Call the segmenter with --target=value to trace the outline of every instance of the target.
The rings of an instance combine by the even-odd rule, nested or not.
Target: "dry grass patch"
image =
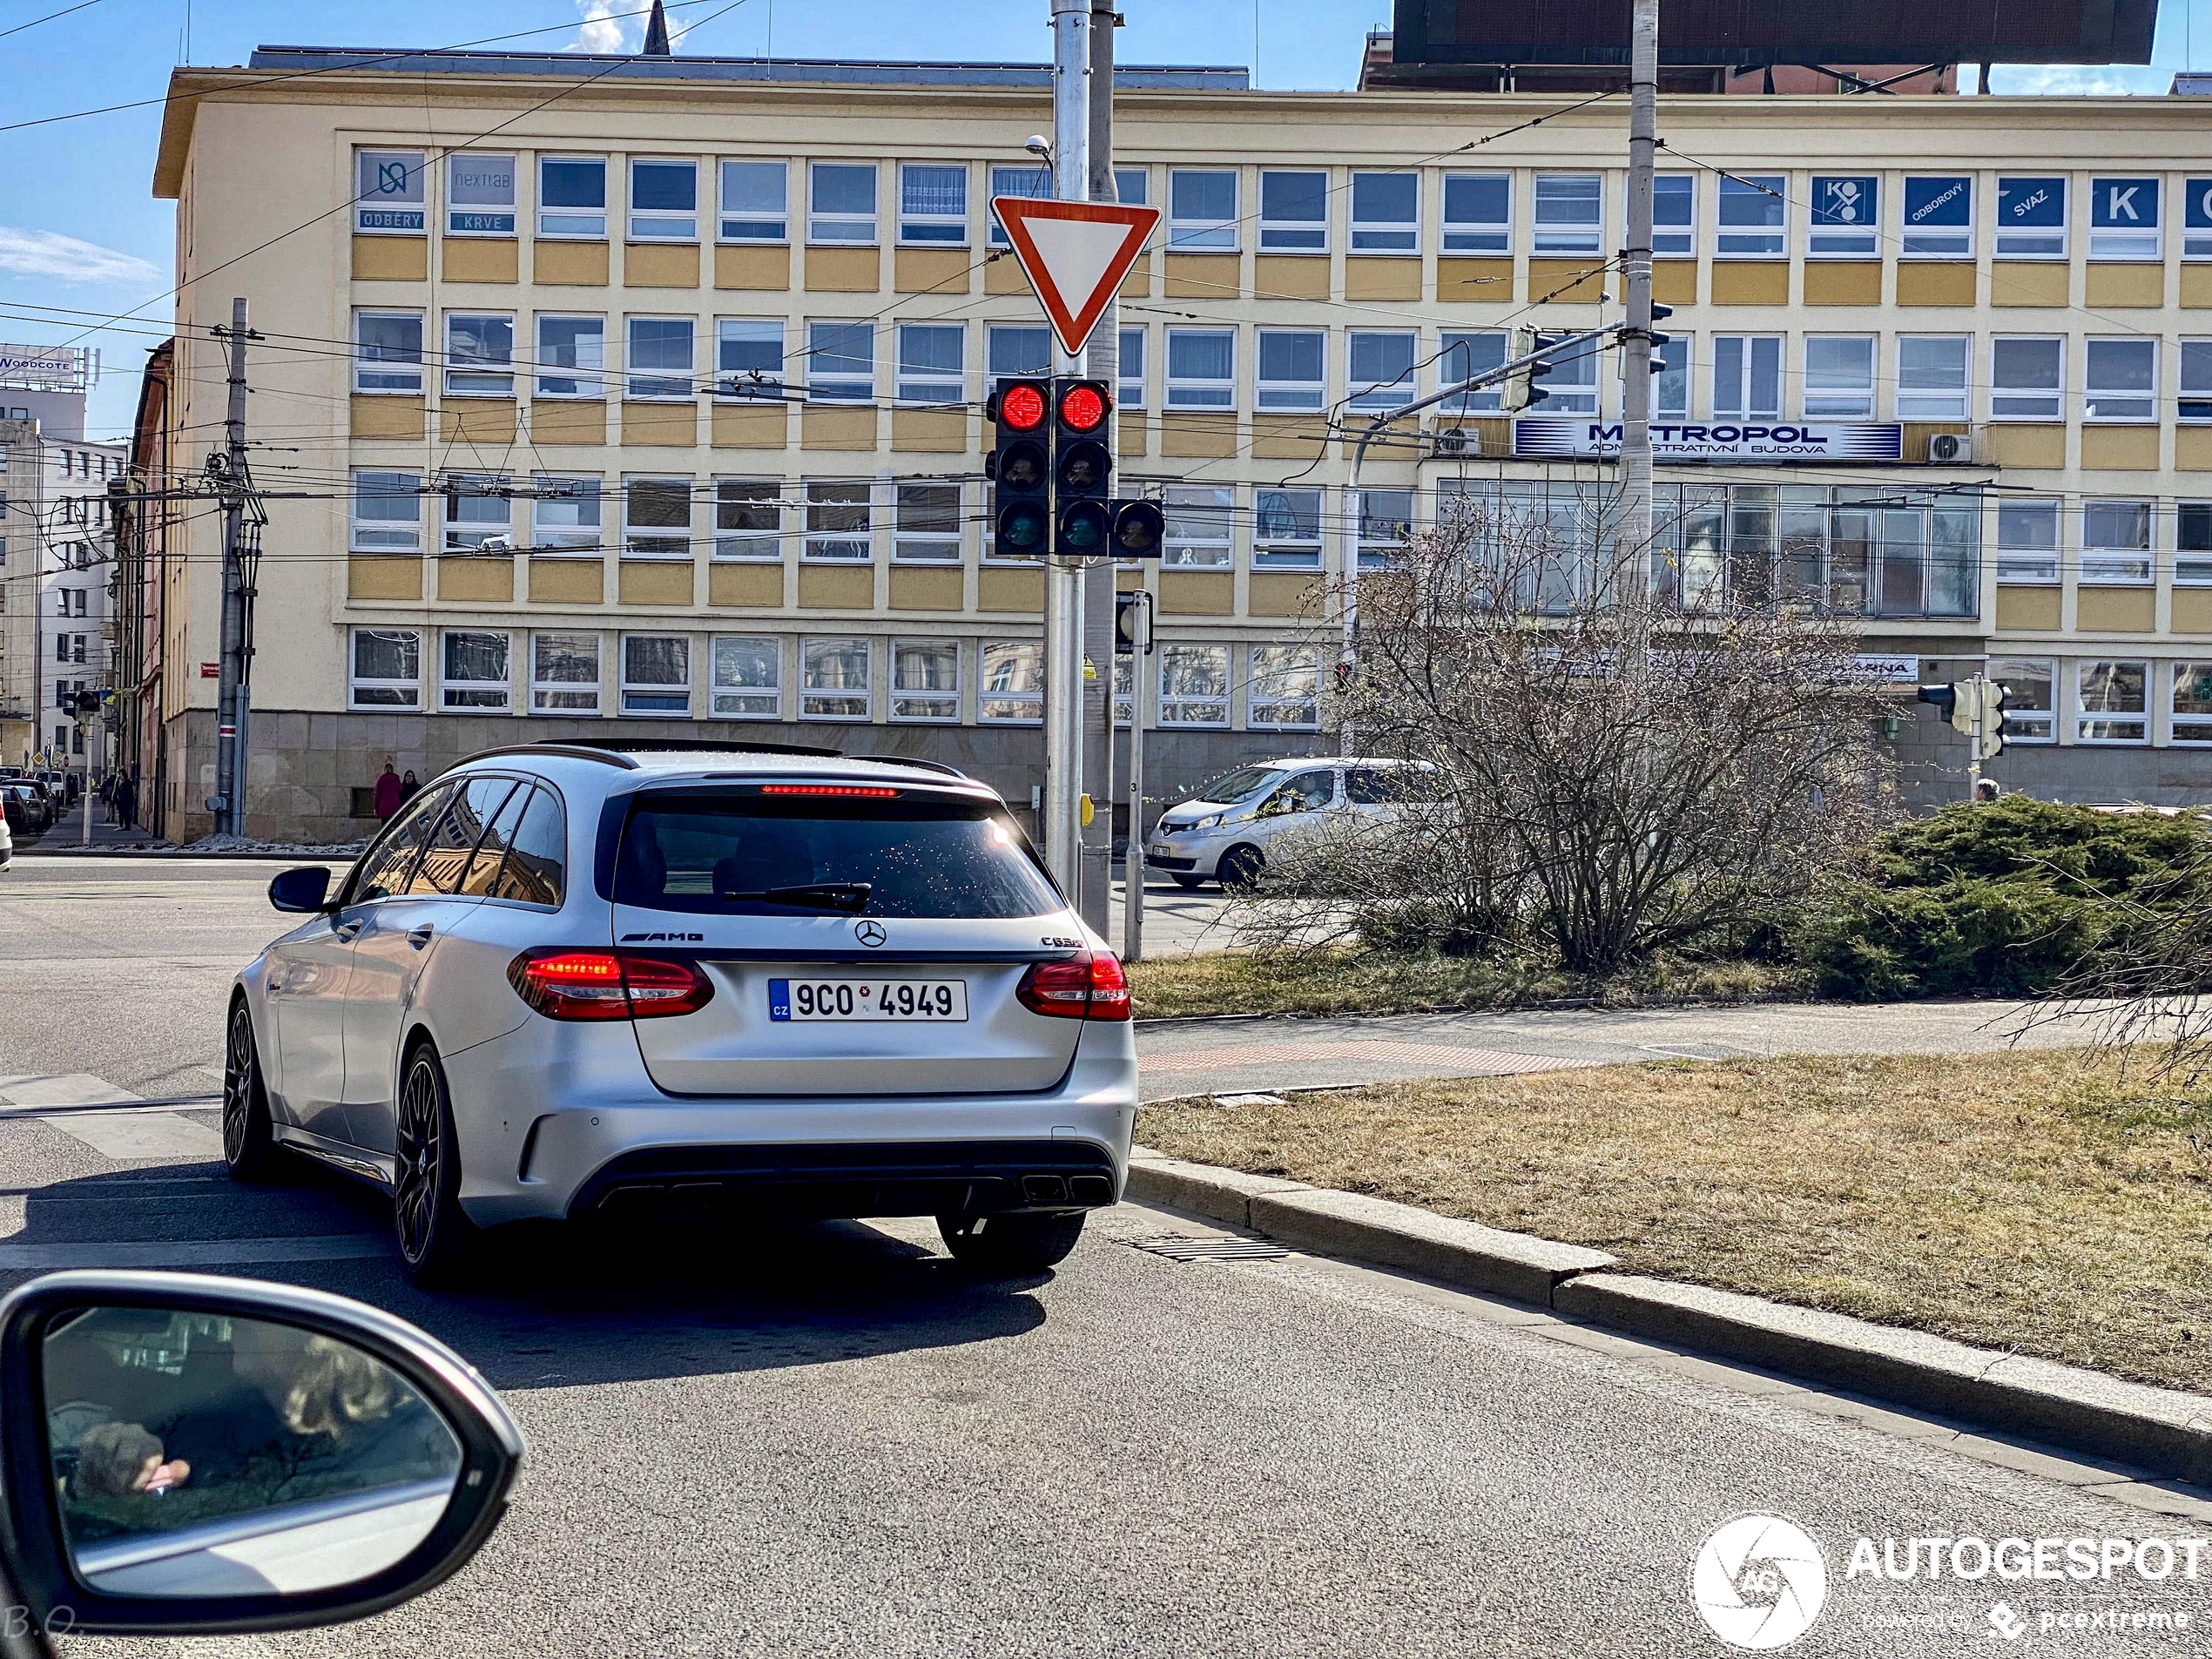
[[[2198,1392],[2212,1391],[2212,1091],[2182,1095],[2138,1061],[2128,1070],[2070,1049],[1973,1056],[1831,1057],[1632,1065],[1295,1096],[1279,1108],[1161,1107],[1140,1114],[1139,1139],[1177,1157],[1390,1198],[1481,1223],[1612,1251],[1629,1270],[1816,1306]]]

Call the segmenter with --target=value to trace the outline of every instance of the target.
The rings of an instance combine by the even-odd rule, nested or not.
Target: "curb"
[[[1743,1362],[1804,1379],[2138,1467],[2160,1475],[2212,1486],[2212,1399],[2182,1391],[2149,1386],[2049,1361],[1973,1347],[1942,1337],[1718,1290],[1612,1271],[1618,1259],[1602,1251],[1487,1227],[1382,1199],[1175,1159],[1140,1145],[1132,1149],[1126,1196],[1262,1232],[1291,1245],[1405,1270],[1456,1286],[1537,1305],[1594,1325]]]

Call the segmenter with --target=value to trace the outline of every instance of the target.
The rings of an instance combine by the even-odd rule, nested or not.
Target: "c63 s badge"
[[[1048,948],[1082,948],[1082,941],[1074,938],[1048,935],[1041,939],[1042,945]]]

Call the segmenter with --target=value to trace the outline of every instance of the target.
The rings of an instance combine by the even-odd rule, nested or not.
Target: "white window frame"
[[[890,677],[888,718],[892,724],[957,725],[961,716],[961,649],[959,639],[952,637],[898,637],[889,642]],[[909,666],[909,653],[927,653],[933,661],[950,659],[951,685],[906,686],[900,680]]]
[[[691,718],[691,636],[685,632],[641,630],[623,632],[618,638],[618,712],[624,717],[666,719],[686,719]],[[632,679],[631,676],[631,645],[656,641],[671,641],[679,645],[685,676],[681,681]],[[671,702],[680,695],[681,708],[644,706],[645,698]],[[633,696],[640,700],[639,705],[632,706]]]
[[[1417,398],[1420,361],[1420,335],[1412,329],[1352,328],[1345,331],[1346,408],[1364,415],[1397,409]],[[1404,347],[1406,365],[1405,374],[1386,382],[1358,373],[1354,366],[1360,341],[1381,339],[1396,342]]]
[[[2060,261],[2069,259],[2073,199],[2070,179],[2064,175],[1999,175],[1993,195],[1993,212],[1995,217],[1993,255],[1995,259]],[[2006,184],[2016,179],[2022,183],[2035,181],[2057,184],[2060,190],[2060,223],[2055,226],[2027,226],[2007,231],[2004,220]]]
[[[812,244],[847,246],[880,245],[880,179],[876,162],[816,161],[809,162],[807,240]],[[866,172],[869,181],[869,208],[864,212],[846,209],[826,210],[818,205],[818,186],[826,172]]]
[[[1865,260],[1881,257],[1880,206],[1883,180],[1880,174],[1831,173],[1811,175],[1806,211],[1807,236],[1805,258],[1810,260]],[[1840,211],[1851,212],[1855,206],[1865,215],[1854,220],[1822,220],[1822,185],[1829,184],[1871,186],[1871,191],[1861,204],[1844,204]]]
[[[900,404],[933,407],[963,405],[966,396],[966,327],[959,321],[898,322],[894,337],[894,395]],[[953,366],[929,365],[910,368],[907,360],[910,340],[919,347],[927,337],[941,343],[948,336],[955,343]]]
[[[2183,684],[2193,678],[2201,683],[2212,678],[2212,659],[2202,658],[2194,660],[2177,660],[2168,665],[2166,709],[2170,742],[2180,744],[2212,743],[2212,698],[2207,698],[2204,711],[2182,709]]]
[[[2212,338],[2185,336],[2180,340],[2175,417],[2180,423],[2191,425],[2212,423]]]
[[[1421,253],[1422,179],[1419,170],[1356,170],[1351,174],[1348,251],[1356,255],[1383,257],[1420,257]],[[1362,207],[1361,185],[1369,179],[1400,182],[1413,192],[1411,214],[1400,219],[1372,217],[1375,206],[1372,201]]]
[[[981,725],[1041,725],[1044,709],[1044,648],[1041,640],[1032,639],[987,639],[979,643],[975,720]],[[995,684],[995,678],[1010,669],[1016,678]]]
[[[2182,257],[2185,262],[2212,259],[2212,177],[2187,177],[2181,182]]]
[[[1697,254],[1697,181],[1695,174],[1661,174],[1655,177],[1655,221],[1653,232],[1653,253],[1656,259],[1695,259]],[[1674,193],[1687,196],[1688,213],[1684,219],[1660,221],[1656,217],[1659,201]]]
[[[1440,331],[1437,373],[1440,389],[1459,383],[1478,372],[1502,366],[1510,347],[1510,333],[1505,330],[1456,327]],[[1501,405],[1502,386],[1494,385],[1465,393],[1441,407],[1440,412],[1460,415],[1499,412]],[[1489,342],[1478,355],[1474,341]]]
[[[2074,740],[2076,745],[2102,746],[2141,746],[2149,743],[2153,678],[2150,664],[2145,659],[2112,658],[2076,662],[2073,679],[2074,710]],[[2108,683],[2121,671],[2137,670],[2141,680],[2141,709],[2138,711],[2121,709],[2091,709],[2087,694],[2093,677],[2099,671],[2113,671],[2105,676]],[[2124,726],[2131,725],[2140,726],[2138,733],[2092,734],[2093,726]]]
[[[600,557],[604,550],[605,496],[604,477],[597,475],[537,475],[533,477],[529,549],[533,557],[565,556]],[[557,510],[549,514],[548,508],[565,508],[574,503],[573,523],[562,522],[565,515]],[[572,494],[546,495],[547,487],[576,486]]]
[[[1162,562],[1163,568],[1228,570],[1234,567],[1235,488],[1225,484],[1177,484],[1165,487],[1162,505],[1168,526],[1163,540]]]
[[[803,481],[805,523],[802,562],[864,567],[873,563],[873,536],[874,520],[872,485],[866,479],[812,478]],[[857,507],[862,516],[858,527],[833,527],[821,522]],[[856,543],[862,550],[858,555],[819,550],[834,543]],[[830,491],[848,492],[848,496],[831,496]],[[849,499],[849,492],[857,492],[858,499]]]
[[[606,399],[606,317],[602,314],[538,313],[534,318],[535,351],[533,397],[600,402]],[[553,362],[545,334],[547,323],[597,324],[597,351],[587,354],[583,347],[590,335],[581,334],[569,342],[578,360],[590,354],[597,360],[588,364],[580,361],[572,368]],[[556,389],[559,382],[570,382],[572,390]]]
[[[784,661],[783,639],[778,636],[722,632],[709,637],[710,687],[710,718],[774,720],[782,718],[781,681]],[[765,665],[769,678],[746,678]]]
[[[1230,645],[1226,643],[1175,641],[1163,642],[1157,646],[1159,699],[1157,724],[1163,728],[1227,729],[1231,725],[1232,681]],[[1202,666],[1210,680],[1217,677],[1218,690],[1196,691],[1179,696],[1170,690],[1170,670],[1187,663]]]
[[[993,164],[986,170],[987,192],[988,246],[995,249],[1008,249],[1012,245],[996,213],[988,210],[988,201],[1001,196],[1022,199],[1054,199],[1055,189],[1050,167],[1041,163],[1027,165]]]
[[[1282,570],[1318,572],[1322,565],[1329,491],[1317,485],[1259,484],[1254,486],[1254,527],[1251,567],[1255,570]],[[1286,532],[1274,527],[1285,514],[1296,528]]]
[[[1714,253],[1715,260],[1776,260],[1788,258],[1788,174],[1722,174],[1715,190],[1716,216]],[[1750,201],[1772,215],[1770,222],[1730,224],[1727,216],[1731,201]]]
[[[695,316],[662,314],[625,314],[623,395],[628,401],[691,402],[696,400],[699,320]],[[642,370],[637,367],[638,326],[642,324],[680,324],[688,331],[689,352],[680,373],[671,365],[661,365]]]
[[[604,678],[604,636],[591,630],[557,630],[534,631],[530,636],[530,713],[570,717],[598,716],[602,710]],[[589,642],[593,677],[588,681],[543,678],[545,664],[540,651],[541,641],[554,651],[575,651],[583,640]]]
[[[1049,327],[1028,323],[995,323],[987,324],[986,381],[993,389],[999,379],[1013,377],[1041,377],[1051,374],[1052,342]],[[1021,347],[1029,348],[1025,355]]]
[[[873,320],[810,319],[806,324],[806,347],[805,355],[806,393],[808,401],[860,404],[873,402],[875,394],[875,347],[877,330]],[[841,373],[823,382],[821,365],[829,356],[827,330],[860,331],[867,346],[866,381]]]
[[[1511,258],[1513,252],[1514,177],[1510,172],[1449,172],[1441,181],[1440,249],[1444,255]],[[1454,181],[1476,181],[1493,186],[1502,199],[1501,218],[1453,218],[1452,212]],[[1468,206],[1463,192],[1462,208]]]
[[[515,314],[508,312],[460,310],[443,314],[443,391],[448,397],[509,400],[515,399]],[[464,364],[496,365],[503,360],[493,355],[464,354],[455,330],[471,324],[505,324],[507,342],[504,368],[456,367]]]
[[[782,479],[746,476],[717,476],[714,481],[714,529],[712,545],[712,560],[721,563],[780,563],[784,559]],[[725,522],[762,509],[773,527],[765,529]]]
[[[1169,248],[1190,251],[1234,252],[1240,251],[1239,217],[1241,204],[1241,180],[1237,168],[1180,167],[1170,169],[1169,193]],[[1226,177],[1231,182],[1230,213],[1225,219],[1211,215],[1185,214],[1178,199],[1177,185],[1183,179]]]
[[[354,469],[351,474],[348,549],[356,553],[419,556],[422,547],[421,525],[423,499],[420,492],[422,481],[418,474],[390,469]],[[361,510],[364,484],[372,486],[368,499],[385,502],[408,501],[410,510],[404,519],[396,512],[365,516]],[[406,525],[405,532],[392,527]]]
[[[1714,421],[1779,419],[1784,394],[1786,337],[1777,334],[1714,334],[1709,343],[1710,409]],[[1774,364],[1774,393],[1771,407],[1754,407],[1761,343],[1771,344]],[[1723,380],[1726,359],[1732,354],[1736,357],[1735,387],[1724,392]]]
[[[2163,179],[2155,175],[2093,177],[2089,182],[2090,203],[2087,259],[2094,262],[2157,262],[2162,260]],[[2098,226],[2100,200],[2115,210],[2124,206],[2138,215],[2130,225]],[[2148,190],[2148,223],[2141,221],[2142,199],[2139,192]]]
[[[1327,400],[1327,361],[1329,334],[1325,329],[1262,327],[1256,333],[1256,408],[1264,413],[1318,413],[1325,408]],[[1313,355],[1315,374],[1310,378],[1291,379],[1269,375],[1268,368],[1271,343],[1278,347],[1285,338],[1300,342],[1298,349]]]
[[[1548,395],[1541,408],[1546,415],[1597,415],[1601,411],[1600,362],[1604,354],[1593,343],[1554,361],[1554,373],[1540,381]]]
[[[721,158],[717,164],[717,242],[731,245],[787,245],[789,241],[789,165],[784,160],[746,158]],[[776,180],[774,212],[732,206],[732,183],[752,173],[764,178],[772,172]]]
[[[537,185],[536,234],[541,239],[560,240],[601,241],[608,239],[609,219],[607,174],[610,158],[604,154],[539,154],[536,166]],[[601,201],[597,208],[582,206],[548,206],[545,180],[548,165],[596,164],[599,169]]]
[[[1959,175],[1905,174],[1900,187],[1900,209],[1903,219],[1898,257],[1902,260],[1961,260],[1975,258],[1976,223],[1973,203],[1978,179],[1972,173]],[[1939,182],[1948,187],[1920,210],[1925,212],[1946,205],[1952,191],[1964,191],[1966,202],[1964,225],[1941,225],[1917,230],[1911,219],[1911,189],[1916,180]]]
[[[2032,673],[2040,670],[2048,686],[2049,704],[2040,707],[2013,702],[2009,695],[2004,714],[2006,743],[2008,746],[2016,743],[2044,745],[2054,744],[2057,741],[2057,705],[2061,681],[2057,659],[2030,655],[1990,658],[1986,670],[1987,677],[2010,690],[2016,681],[2025,678],[2016,671],[2024,669]]]
[[[2066,516],[2064,501],[2057,497],[2000,498],[1997,504],[1996,536],[1996,578],[2000,584],[2057,585],[2060,580]]]
[[[864,723],[873,719],[873,639],[868,636],[806,637],[800,642],[801,677],[799,718],[803,721]],[[849,686],[817,685],[813,682],[816,662],[828,663],[833,653],[857,648],[862,666],[863,685],[857,693]],[[848,705],[856,700],[861,706],[856,710],[841,705]]]
[[[1604,174],[1588,172],[1546,171],[1536,173],[1532,185],[1531,253],[1534,257],[1580,257],[1602,253]],[[1576,185],[1574,194],[1556,190],[1548,219],[1545,185]],[[1586,199],[1579,186],[1595,182],[1596,195],[1587,215],[1579,205]],[[1561,211],[1571,205],[1575,208],[1571,216]]]
[[[419,150],[398,150],[382,147],[364,147],[354,150],[355,185],[354,229],[355,234],[427,236],[428,226],[427,206],[428,174],[426,153]],[[401,187],[395,192],[382,188],[393,163],[403,168]]]
[[[1146,325],[1124,325],[1119,327],[1116,395],[1118,407],[1124,411],[1140,412],[1149,408],[1146,379],[1149,346]]]
[[[2090,336],[2084,342],[2083,421],[2093,425],[2155,425],[2159,421],[2159,337],[2153,335]],[[2117,348],[2126,348],[2125,355],[2148,363],[2150,381],[2147,388],[2118,388],[2102,392],[2096,383],[2101,358],[2107,374],[2122,353]]]
[[[2018,421],[2055,423],[2066,419],[2066,339],[2062,336],[2032,334],[2003,334],[1992,336],[1988,419],[1993,422]],[[1999,358],[2005,345],[2028,342],[2048,349],[2057,367],[2056,386],[2045,387],[2025,383],[2006,383],[1999,379]],[[2033,401],[2034,408],[2000,408],[2000,403],[2008,400],[2017,407]]]
[[[448,473],[444,479],[441,549],[447,555],[478,554],[483,541],[504,537],[512,548],[514,503],[506,491],[507,480],[494,474]],[[496,503],[479,506],[473,514],[463,510],[463,503]]]
[[[914,481],[896,483],[893,507],[892,557],[895,563],[948,568],[956,567],[961,560],[963,507],[961,485],[958,482]],[[948,531],[933,523],[944,511],[946,496],[950,497],[951,526]],[[908,529],[909,509],[914,515],[914,528]]]
[[[354,627],[348,631],[348,707],[378,711],[420,711],[422,707],[422,631],[417,628]],[[363,676],[361,672],[360,646],[365,637],[388,637],[385,643],[406,642],[402,649],[413,650],[415,670],[412,677]]]
[[[1973,355],[1973,336],[1961,334],[1912,333],[1897,335],[1895,401],[1896,417],[1900,421],[1964,421],[1970,418]],[[1939,343],[1946,355],[1955,351],[1959,360],[1956,385],[1907,387],[1907,348],[1925,342]],[[1923,375],[1928,372],[1925,364],[1911,372]],[[1947,372],[1949,364],[1939,365]]]
[[[1804,335],[1801,406],[1807,419],[1865,418],[1873,415],[1878,340],[1871,334],[1811,334]],[[1827,350],[1831,345],[1848,346],[1855,354],[1863,355],[1863,376],[1857,374],[1858,365],[1829,364],[1819,372],[1832,383],[1816,388],[1814,359],[1817,349],[1825,355],[1842,355]],[[1853,372],[1850,379],[1840,377],[1846,367]]]
[[[354,311],[353,393],[370,396],[422,396],[424,390],[423,350],[426,320],[422,310],[401,307],[361,307]],[[416,343],[411,370],[405,357],[372,358],[364,354],[368,347],[363,337],[362,326],[365,322],[387,320],[414,323]],[[371,363],[397,365],[391,368],[369,368]],[[390,381],[392,384],[378,384],[377,381]]]
[[[2081,504],[2081,530],[2079,578],[2081,584],[2146,586],[2154,581],[2157,502],[2141,498],[2097,496],[2084,499]],[[2140,523],[2141,535],[2124,543],[2092,529],[2101,516],[2114,522],[2124,516]],[[2114,509],[2105,515],[2098,515],[2097,509]]]
[[[724,401],[779,401],[784,388],[786,351],[786,324],[784,319],[728,318],[716,319],[713,395]],[[773,358],[773,371],[754,378],[761,366],[732,367],[731,357],[759,354],[764,346]]]
[[[1258,249],[1263,253],[1326,256],[1330,252],[1329,226],[1331,193],[1327,170],[1302,167],[1271,167],[1261,170],[1258,179],[1260,207]],[[1287,218],[1270,208],[1269,181],[1278,178],[1319,181],[1319,216],[1312,219]]]
[[[965,248],[968,244],[969,166],[964,162],[901,161],[899,165],[899,201],[898,237],[900,246]],[[959,178],[960,205],[956,212],[914,211],[907,206],[907,175],[922,169],[954,174]]]
[[[519,158],[513,152],[480,152],[463,149],[449,151],[446,156],[445,233],[449,238],[515,239],[518,233]],[[496,168],[505,164],[505,193],[503,201],[497,193]],[[487,192],[477,200],[462,200],[463,193],[470,192]],[[466,178],[463,169],[474,167],[481,172],[477,179]]]
[[[626,559],[652,559],[687,563],[692,559],[692,531],[697,506],[692,495],[693,480],[689,475],[624,474],[622,479],[621,556]],[[683,526],[638,523],[633,516],[633,510],[643,502],[671,502],[680,496],[685,511]]]
[[[1693,334],[1683,332],[1671,332],[1665,344],[1653,346],[1654,362],[1662,366],[1653,372],[1652,413],[1657,419],[1687,422],[1692,411],[1696,356]]]
[[[2176,504],[2176,546],[2173,579],[2175,586],[2212,586],[2212,500],[2195,501],[2183,500]]]
[[[1168,409],[1233,410],[1238,407],[1236,369],[1238,329],[1232,327],[1170,325],[1167,329],[1167,371],[1165,406]],[[1200,337],[1225,338],[1229,343],[1229,374],[1225,378],[1177,375],[1175,366],[1177,342],[1191,341]]]
[[[697,244],[699,239],[699,163],[698,158],[656,155],[632,155],[627,158],[626,179],[628,186],[626,233],[628,240]],[[639,169],[688,170],[691,177],[691,204],[688,210],[674,207],[640,208],[637,205]]]
[[[1406,537],[1414,525],[1419,500],[1416,492],[1407,488],[1364,489],[1358,496],[1359,563],[1361,569],[1387,569],[1406,547]],[[1388,509],[1401,507],[1406,510],[1403,517]]]
[[[439,638],[439,709],[444,712],[480,713],[505,713],[512,706],[513,636],[502,629],[442,629]],[[448,649],[452,644],[470,637],[499,640],[503,671],[496,679],[455,678]]]
[[[1247,685],[1247,726],[1252,729],[1278,731],[1318,731],[1321,673],[1319,648],[1312,644],[1255,643],[1249,647]],[[1300,694],[1279,688],[1285,676],[1312,678],[1311,693]],[[1287,711],[1299,718],[1281,718]]]

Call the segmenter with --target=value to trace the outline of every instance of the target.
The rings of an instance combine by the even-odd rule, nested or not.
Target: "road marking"
[[[260,1264],[380,1258],[392,1255],[392,1244],[383,1234],[340,1234],[290,1238],[253,1238],[206,1240],[84,1241],[37,1244],[0,1244],[0,1270],[49,1271],[70,1268],[121,1268],[137,1266],[192,1268]]]
[[[105,1156],[120,1160],[165,1158],[200,1161],[222,1156],[221,1136],[213,1130],[172,1112],[145,1110],[139,1097],[89,1074],[0,1075],[0,1102],[18,1108],[52,1109],[57,1114],[37,1118]],[[96,1109],[102,1104],[123,1109],[105,1113]]]

